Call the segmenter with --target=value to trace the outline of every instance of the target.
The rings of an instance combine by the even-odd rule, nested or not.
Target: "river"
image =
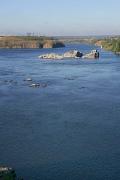
[[[96,48],[92,45],[76,44],[66,45],[66,48],[56,49],[0,49],[0,164],[14,167],[18,176],[22,177],[26,180],[118,180],[120,177],[120,56],[116,56],[112,52],[108,52],[98,48],[100,52],[100,59],[96,60],[73,59],[52,61],[42,60],[38,58],[39,55],[52,52],[61,53],[71,49],[77,49],[83,52],[87,52]],[[32,78],[33,82],[46,85],[35,88],[29,87],[32,82],[24,81],[28,78]]]

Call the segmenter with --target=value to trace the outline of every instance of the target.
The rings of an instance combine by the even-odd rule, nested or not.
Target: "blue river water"
[[[66,48],[56,49],[1,49],[0,52],[0,164],[16,168],[17,175],[22,177],[26,180],[116,180],[120,179],[120,57],[115,55],[111,52],[104,51],[98,48],[100,52],[100,60],[73,59],[63,60],[42,60],[38,58],[39,55],[52,52],[61,53],[71,49],[77,49],[83,52],[88,52],[96,47],[91,45],[77,44],[66,45]],[[27,78],[32,78],[33,82],[38,83],[46,84],[46,86],[42,86],[35,88],[30,87],[31,82],[24,81]]]

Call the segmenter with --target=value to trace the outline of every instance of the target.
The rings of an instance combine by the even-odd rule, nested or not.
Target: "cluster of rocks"
[[[9,84],[17,84],[17,81],[11,80],[4,80],[4,83]]]
[[[83,53],[77,50],[73,50],[66,52],[63,54],[49,53],[51,54],[44,54],[40,56],[39,57],[39,58],[44,59],[56,59],[61,60],[59,59],[74,58],[81,58],[94,59],[99,58],[99,52],[97,50],[93,50],[89,53],[84,55]]]
[[[120,52],[115,52],[116,55],[120,55]]]
[[[1,166],[0,169],[0,179],[3,180],[8,180],[6,179],[10,180],[8,179],[12,180],[16,180],[16,174],[14,169],[7,167],[5,167]]]
[[[31,78],[27,78],[22,80],[25,82],[23,85],[26,85],[30,87],[37,88],[44,88],[48,86],[48,83],[46,82],[39,82],[35,81]],[[7,85],[11,85],[9,86],[14,85],[18,85],[20,84],[16,81],[12,80],[0,80],[0,84]]]
[[[72,50],[67,52],[66,52],[63,54],[49,53],[51,54],[44,54],[40,56],[39,57],[39,58],[46,59],[58,59],[71,58],[79,58],[83,56],[84,55],[80,52],[76,50]]]
[[[33,82],[34,81],[30,78],[28,78],[23,81],[31,82],[29,85],[29,87],[38,88],[40,87],[43,88],[47,87],[47,83],[43,83]]]

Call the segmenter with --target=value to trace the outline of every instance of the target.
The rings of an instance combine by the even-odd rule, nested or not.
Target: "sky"
[[[0,0],[0,35],[19,34],[25,34],[30,32],[41,35],[54,36],[72,36],[95,35],[120,35],[120,0]]]

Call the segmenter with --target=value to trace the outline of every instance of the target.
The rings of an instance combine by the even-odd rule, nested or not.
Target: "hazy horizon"
[[[1,0],[0,7],[0,35],[24,35],[30,32],[33,32],[38,35],[47,36],[83,36],[114,35],[120,35],[119,28],[120,30],[120,23],[119,19],[120,15],[119,6],[120,8],[120,1],[116,0],[106,1],[101,0],[100,2],[94,0],[91,2],[88,0],[83,1],[79,0],[71,1],[73,0],[52,0],[52,3],[48,0],[18,0],[17,2],[14,0],[11,1],[7,0]]]

